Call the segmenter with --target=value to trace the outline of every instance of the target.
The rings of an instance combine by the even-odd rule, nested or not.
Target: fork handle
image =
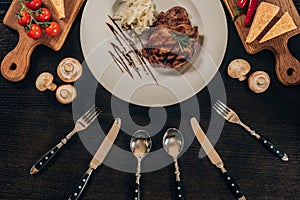
[[[248,126],[241,122],[240,123],[241,127],[242,126],[253,136],[267,149],[273,154],[279,158],[283,161],[288,161],[288,157],[286,153],[278,148],[278,147],[268,140],[255,132],[255,130],[250,129]]]
[[[286,153],[285,152],[281,150],[271,142],[263,137],[261,136],[260,135],[259,139],[258,139],[261,144],[265,147],[272,153],[283,161],[288,161],[288,157]]]
[[[72,138],[72,136],[76,133],[76,129],[75,129],[72,131],[63,139],[55,146],[46,153],[38,160],[35,163],[32,167],[30,171],[31,176],[32,175],[37,173],[45,167],[53,158],[62,147],[66,144],[68,140]]]
[[[65,145],[68,140],[68,138],[64,138],[63,140],[51,149],[46,153],[39,159],[38,159],[32,167],[30,171],[31,176],[32,175],[37,173],[45,167],[54,157],[61,148],[61,147]]]
[[[32,175],[37,173],[44,168],[57,153],[58,152],[60,148],[59,149],[58,145],[56,146],[51,149],[46,153],[39,159],[38,159],[32,167],[30,171],[31,176]]]

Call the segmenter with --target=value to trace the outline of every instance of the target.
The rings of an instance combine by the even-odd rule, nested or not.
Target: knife
[[[69,198],[69,200],[77,200],[83,191],[93,171],[97,169],[103,162],[106,156],[109,152],[119,132],[121,125],[121,120],[120,118],[116,118],[109,132],[98,149],[94,156],[89,165],[89,168],[81,178],[80,180],[74,189]]]
[[[191,125],[196,137],[207,155],[213,165],[220,169],[222,174],[236,199],[241,200],[246,200],[246,199],[237,183],[235,181],[225,168],[223,162],[221,158],[212,145],[200,126],[196,118],[192,118],[191,121]]]

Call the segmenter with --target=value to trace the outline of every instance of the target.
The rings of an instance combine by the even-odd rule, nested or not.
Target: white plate
[[[114,95],[123,100],[130,103],[142,106],[167,106],[182,102],[195,95],[205,87],[209,83],[216,73],[223,59],[225,53],[227,42],[227,24],[224,11],[220,1],[216,0],[154,0],[158,12],[167,10],[174,6],[181,6],[188,10],[192,24],[198,26],[200,35],[204,36],[203,45],[200,54],[196,58],[192,66],[188,70],[181,74],[174,70],[151,69],[160,84],[158,86],[150,75],[142,74],[142,80],[135,74],[134,80],[126,73],[122,73],[114,63],[107,50],[113,50],[109,43],[113,39],[113,35],[110,31],[105,22],[111,23],[106,15],[113,15],[114,0],[89,0],[86,5],[83,14],[81,24],[81,44],[86,63],[94,76],[102,86]]]

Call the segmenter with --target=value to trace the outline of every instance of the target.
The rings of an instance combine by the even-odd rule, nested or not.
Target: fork
[[[32,175],[37,173],[44,168],[55,155],[67,142],[67,141],[71,139],[76,132],[84,130],[98,117],[101,112],[99,108],[93,106],[83,115],[77,120],[74,127],[72,131],[55,146],[46,153],[38,160],[36,162],[32,167],[30,171],[31,176]]]
[[[217,101],[213,106],[214,110],[229,122],[237,124],[243,127],[244,128],[253,136],[266,148],[276,156],[282,160],[283,161],[288,161],[288,157],[286,153],[285,153],[276,146],[271,142],[255,132],[255,130],[251,130],[248,126],[243,123],[235,112],[219,100],[217,100]]]

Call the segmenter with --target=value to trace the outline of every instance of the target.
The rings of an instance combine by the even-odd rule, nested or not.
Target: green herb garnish
[[[178,44],[181,50],[181,51],[185,51],[183,49],[186,47],[188,47],[188,45],[191,39],[190,37],[184,34],[177,33],[173,31],[169,31]]]

